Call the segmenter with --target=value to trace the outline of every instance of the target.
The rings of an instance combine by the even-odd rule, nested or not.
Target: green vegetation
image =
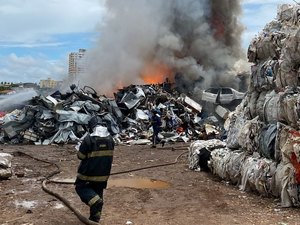
[[[7,92],[8,91],[12,89],[12,87],[16,86],[11,82],[2,82],[4,81],[0,82],[0,95],[2,94],[6,94]]]

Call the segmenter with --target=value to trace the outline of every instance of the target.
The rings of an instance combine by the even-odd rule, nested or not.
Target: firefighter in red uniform
[[[97,118],[92,118],[90,122],[90,128],[93,132],[87,135],[81,144],[78,151],[77,156],[81,161],[78,170],[77,178],[75,182],[75,189],[81,200],[90,207],[90,215],[89,219],[95,222],[99,222],[103,205],[103,190],[107,187],[107,183],[110,173],[113,159],[114,141],[112,137],[105,126],[99,126],[97,123]]]

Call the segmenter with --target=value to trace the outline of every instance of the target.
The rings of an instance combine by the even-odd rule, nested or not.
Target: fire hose
[[[98,225],[99,223],[94,222],[90,220],[81,214],[80,211],[75,208],[66,198],[55,192],[51,190],[47,187],[47,183],[68,184],[74,184],[74,182],[70,181],[62,181],[48,180],[52,177],[60,173],[62,171],[61,170],[58,164],[46,160],[40,159],[29,154],[19,151],[15,152],[15,153],[28,156],[29,157],[35,160],[43,162],[49,164],[53,165],[58,169],[47,175],[43,180],[42,185],[42,189],[47,193],[53,196],[65,204],[76,216],[81,222],[87,225]],[[168,166],[177,164],[180,157],[188,151],[184,151],[176,157],[176,158],[173,162],[158,164],[150,166],[147,166],[129,170],[116,172],[109,174],[112,175],[116,175],[128,173],[142,170],[160,167]],[[183,150],[185,149],[177,148],[172,148],[171,151],[178,150]]]

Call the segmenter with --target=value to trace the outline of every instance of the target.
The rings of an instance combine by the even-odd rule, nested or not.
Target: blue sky
[[[46,79],[50,77],[57,80],[60,80],[67,75],[68,54],[82,48],[90,48],[100,33],[95,33],[97,25],[101,24],[105,9],[103,5],[103,0],[0,0],[0,81],[13,82],[33,82],[38,83],[40,79]],[[292,0],[281,1],[279,0],[243,0],[242,5],[243,11],[242,22],[245,27],[242,42],[244,48],[247,48],[250,41],[265,25],[276,17],[277,9],[278,4],[285,3],[294,4]]]

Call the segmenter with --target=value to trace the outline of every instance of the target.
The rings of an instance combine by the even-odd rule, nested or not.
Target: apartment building
[[[86,64],[86,60],[84,56],[85,56],[86,50],[87,49],[79,49],[79,51],[77,52],[73,52],[69,54],[69,65],[68,74],[70,78],[76,78],[79,74],[83,74],[85,71]]]
[[[50,78],[46,79],[48,80],[40,80],[39,86],[41,87],[39,88],[43,88],[54,89],[58,87],[62,84],[62,81],[56,81]]]

